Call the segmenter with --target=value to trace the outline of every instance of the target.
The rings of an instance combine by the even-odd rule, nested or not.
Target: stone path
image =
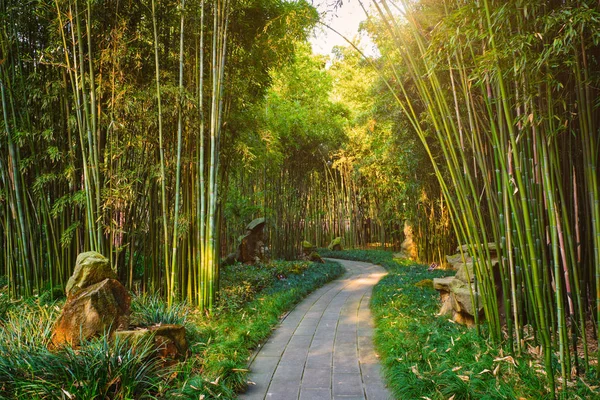
[[[372,343],[373,323],[369,305],[372,288],[386,274],[382,267],[362,262],[335,260],[344,265],[348,272],[343,277],[326,285],[312,293],[289,313],[255,357],[250,366],[249,380],[254,383],[239,399],[252,400],[322,400],[341,399],[384,400],[392,398],[381,378],[380,366]]]

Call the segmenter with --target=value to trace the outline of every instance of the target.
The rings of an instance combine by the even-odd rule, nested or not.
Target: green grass
[[[57,317],[64,300],[53,301],[43,294],[36,298],[15,302],[7,301],[5,290],[0,289],[0,399],[141,399],[145,398],[232,399],[246,388],[247,363],[252,350],[269,335],[281,316],[311,291],[343,273],[343,268],[337,263],[315,264],[307,262],[275,262],[256,266],[236,265],[223,269],[221,278],[222,288],[217,310],[210,316],[202,314],[185,304],[177,304],[169,308],[163,299],[155,295],[132,296],[132,323],[139,325],[151,325],[159,323],[177,323],[186,325],[190,355],[184,362],[166,365],[163,360],[155,356],[150,342],[139,342],[133,349],[128,343],[108,340],[104,336],[85,343],[78,349],[66,348],[55,351],[48,350],[52,326]]]
[[[536,373],[536,364],[541,369],[540,361],[526,355],[515,359],[513,363],[506,348],[495,345],[478,336],[475,330],[454,323],[445,318],[436,316],[440,306],[438,293],[431,288],[414,286],[421,280],[451,275],[455,272],[441,270],[427,271],[427,267],[408,260],[395,260],[391,252],[367,250],[352,250],[332,252],[320,249],[321,256],[371,262],[382,265],[389,273],[374,288],[371,304],[376,323],[375,344],[382,361],[387,382],[397,399],[504,399],[554,399],[553,394],[549,393],[544,375]],[[575,399],[586,399],[597,398],[598,394],[590,390],[579,380],[564,398]],[[482,327],[485,336],[486,325]]]

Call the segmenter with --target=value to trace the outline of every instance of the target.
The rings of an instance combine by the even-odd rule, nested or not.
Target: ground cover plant
[[[323,249],[319,252],[323,256],[370,262],[382,265],[389,272],[374,288],[371,305],[376,322],[375,343],[383,364],[387,382],[397,399],[554,399],[555,397],[548,384],[539,350],[531,336],[525,342],[528,352],[514,358],[510,356],[506,344],[496,345],[483,336],[478,336],[476,331],[454,323],[443,317],[435,316],[439,309],[439,295],[425,280],[451,275],[455,271],[441,270],[428,271],[427,267],[406,259],[394,259],[392,252],[371,250],[351,250],[331,252]],[[597,383],[589,376],[576,382],[568,395],[570,399],[586,399],[599,397],[597,389],[591,390]],[[558,357],[554,355],[555,373],[559,371]],[[484,334],[487,327],[483,324]]]
[[[7,297],[4,288],[0,297],[3,309],[0,319],[0,399],[26,398],[32,399],[103,399],[184,398],[236,398],[236,393],[245,389],[248,358],[254,348],[267,337],[281,316],[308,293],[341,274],[344,269],[337,263],[316,264],[308,262],[276,262],[252,266],[238,264],[222,269],[221,292],[218,308],[212,315],[206,315],[183,303],[170,306],[159,296],[146,295],[132,296],[132,323],[139,325],[151,325],[159,323],[178,323],[186,326],[190,348],[190,356],[182,363],[166,363],[154,355],[150,341],[139,343],[134,347],[123,341],[110,341],[105,337],[95,338],[76,349],[66,348],[56,351],[47,350],[53,322],[57,319],[63,300],[49,300],[44,296],[18,301],[3,301]]]

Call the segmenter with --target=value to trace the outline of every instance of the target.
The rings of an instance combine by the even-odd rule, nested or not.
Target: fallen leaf
[[[469,381],[470,379],[470,377],[465,375],[458,375],[458,378],[465,382]]]
[[[511,356],[505,356],[507,357],[496,358],[492,361],[497,362],[499,362],[504,361],[512,364],[516,367],[517,365],[513,357]]]
[[[455,367],[451,370],[454,372],[458,371],[458,370],[462,369],[462,366],[457,366],[459,367]]]
[[[499,364],[494,368],[493,373],[494,374],[492,375],[497,376],[500,366],[500,364]]]

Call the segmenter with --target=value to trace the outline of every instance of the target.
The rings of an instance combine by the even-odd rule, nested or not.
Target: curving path
[[[348,270],[343,277],[318,289],[297,305],[285,318],[257,354],[250,366],[249,380],[255,384],[250,384],[247,392],[238,398],[248,400],[270,399],[277,400],[323,400],[340,399],[385,400],[393,398],[381,379],[380,366],[372,343],[373,323],[369,307],[369,302],[373,286],[386,274],[382,267],[368,263],[342,260],[333,260],[341,263]]]

